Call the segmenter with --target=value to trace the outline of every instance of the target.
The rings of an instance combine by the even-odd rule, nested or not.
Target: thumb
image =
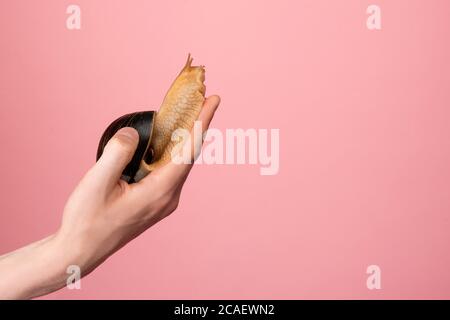
[[[102,184],[105,184],[108,189],[114,186],[119,180],[123,171],[132,158],[139,142],[139,134],[134,128],[128,127],[119,129],[114,136],[109,140],[104,149],[102,155],[97,162],[94,169],[96,178],[100,180]]]

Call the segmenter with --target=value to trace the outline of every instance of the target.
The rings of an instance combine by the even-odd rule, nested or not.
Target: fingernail
[[[135,129],[131,127],[125,127],[118,130],[116,134],[126,137],[130,139],[135,140],[139,139],[139,135],[136,129]]]

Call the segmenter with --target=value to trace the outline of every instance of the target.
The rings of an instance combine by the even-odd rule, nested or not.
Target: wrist
[[[62,227],[54,236],[51,245],[52,247],[51,251],[55,251],[55,257],[59,262],[59,269],[64,268],[67,272],[67,268],[71,266],[75,266],[79,268],[81,272],[81,277],[85,276],[91,272],[108,257],[112,253],[109,247],[115,242],[110,239],[107,241],[103,241],[102,233],[94,230],[67,229]]]
[[[89,248],[89,245],[87,241],[83,241],[82,237],[68,235],[59,230],[53,237],[48,245],[49,246],[48,250],[53,253],[56,268],[60,273],[63,269],[66,278],[71,275],[68,272],[69,267],[74,266],[78,267],[81,273],[80,277],[87,275],[94,267],[93,258]]]

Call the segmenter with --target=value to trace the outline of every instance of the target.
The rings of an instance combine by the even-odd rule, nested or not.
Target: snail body
[[[129,126],[135,128],[139,134],[139,141],[137,149],[132,159],[124,171],[122,177],[125,180],[130,183],[139,181],[152,171],[168,163],[171,159],[171,153],[175,143],[172,139],[172,133],[178,129],[186,129],[190,132],[199,114],[204,101],[206,88],[204,84],[205,76],[205,71],[203,66],[192,66],[192,59],[189,54],[186,64],[174,81],[166,94],[161,106],[158,112],[154,111],[137,112],[125,115],[117,119],[110,124],[103,134],[100,140],[97,152],[97,160],[99,159],[107,142],[120,128]]]

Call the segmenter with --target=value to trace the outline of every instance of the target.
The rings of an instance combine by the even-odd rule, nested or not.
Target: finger
[[[97,180],[91,183],[95,183],[107,190],[111,190],[116,185],[120,178],[124,169],[131,160],[138,144],[139,138],[138,132],[134,128],[128,127],[119,129],[116,133],[108,142],[105,147],[101,156],[93,168],[91,180]]]
[[[172,161],[154,171],[135,185],[134,187],[143,190],[145,193],[148,190],[153,190],[152,185],[154,181],[153,177],[158,176],[158,181],[164,182],[164,185],[159,187],[168,189],[176,185],[184,182],[193,164],[193,160],[188,163],[184,163],[178,164]],[[206,98],[199,115],[198,119],[202,124],[202,133],[208,129],[215,112],[219,105],[220,101],[220,96],[214,95]],[[199,144],[201,147],[202,134],[198,137],[194,137],[194,130],[192,130],[189,139],[184,143],[194,151],[195,139],[201,139]]]
[[[182,163],[178,163],[181,161],[170,161],[169,163],[154,171],[160,175],[167,175],[168,177],[175,178],[186,176],[189,172],[195,160],[199,155],[203,141],[203,136],[209,127],[209,126],[220,103],[220,96],[214,95],[206,98],[197,120],[201,122],[201,132],[195,132],[195,129],[192,129],[189,137],[185,142],[181,152]]]

